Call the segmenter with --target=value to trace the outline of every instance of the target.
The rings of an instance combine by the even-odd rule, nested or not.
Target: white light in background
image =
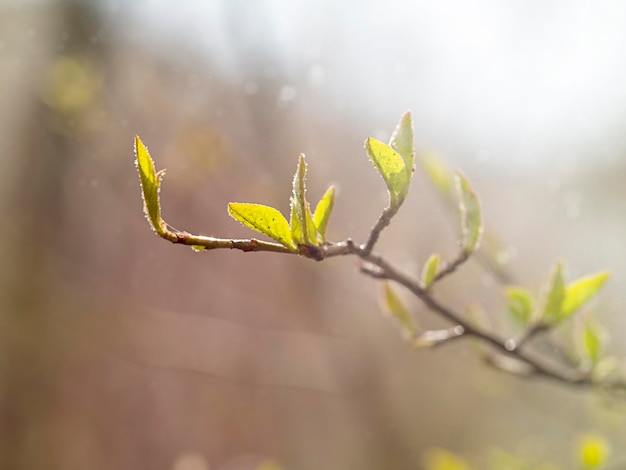
[[[624,143],[615,139],[626,112],[626,2],[574,0],[507,2],[495,0],[462,1],[458,0],[436,1],[336,2],[329,0],[277,0],[265,2],[223,1],[199,1],[174,4],[160,0],[142,0],[123,8],[134,24],[144,27],[133,31],[150,43],[185,45],[211,57],[227,78],[244,84],[258,77],[248,77],[264,62],[287,78],[282,85],[298,89],[298,97],[306,98],[306,82],[313,80],[321,86],[308,88],[331,103],[339,97],[355,115],[393,122],[403,109],[413,109],[419,136],[435,145],[453,141],[452,148],[483,163],[498,161],[526,168],[540,167],[548,159],[570,161],[594,153],[596,158],[616,157]],[[312,69],[324,71],[323,80],[310,75]],[[324,99],[310,100],[324,106]]]

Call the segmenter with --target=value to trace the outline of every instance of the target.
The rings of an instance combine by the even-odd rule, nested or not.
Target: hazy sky
[[[280,73],[296,98],[326,104],[329,113],[343,112],[376,117],[376,122],[395,122],[401,111],[409,107],[414,112],[418,137],[436,147],[485,162],[492,160],[530,169],[549,162],[583,162],[623,158],[622,130],[626,124],[626,3],[618,1],[513,1],[485,0],[409,1],[389,0],[382,2],[321,0],[301,1],[279,0],[263,2],[237,0],[170,2],[162,0],[121,1],[110,1],[110,10],[136,25],[126,32],[159,47],[173,50],[180,47],[196,49],[220,65],[220,73],[244,87],[251,84],[249,78]]]

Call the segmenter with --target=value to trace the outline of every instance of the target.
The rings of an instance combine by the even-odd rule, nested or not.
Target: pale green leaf
[[[289,224],[292,238],[293,242],[297,245],[304,245],[305,243],[304,239],[303,228],[301,220],[297,214],[297,208],[296,204],[292,198],[290,198],[290,217]]]
[[[429,179],[438,190],[447,196],[450,194],[453,186],[453,173],[443,160],[438,155],[431,153],[423,153],[420,157],[421,163]]]
[[[550,325],[558,323],[562,318],[562,306],[565,295],[565,285],[562,270],[562,262],[558,261],[553,268],[549,279],[544,290],[545,296],[542,316],[541,316],[543,323]]]
[[[263,205],[258,204],[240,203],[228,203],[228,210],[229,215],[247,227],[263,234],[277,241],[288,248],[294,248],[290,227],[286,219],[277,209]]]
[[[424,462],[426,470],[470,470],[469,466],[463,459],[446,450],[436,448],[428,450],[425,456]]]
[[[297,244],[306,245],[318,245],[317,235],[317,231],[309,205],[306,199],[306,164],[304,155],[300,153],[297,169],[293,181],[293,194],[291,200],[291,222],[292,237]]]
[[[305,206],[305,218],[306,222],[307,234],[308,245],[315,245],[315,246],[319,245],[318,234],[315,222],[308,201]]]
[[[369,157],[372,162],[385,181],[389,192],[391,208],[397,210],[404,200],[409,189],[411,173],[412,170],[407,168],[404,158],[398,152],[388,145],[373,138],[369,138],[366,142],[366,149]]]
[[[409,338],[414,337],[417,332],[417,326],[415,321],[408,309],[399,297],[393,290],[388,282],[384,282],[383,285],[383,296],[382,298],[384,311],[394,319],[404,334]]]
[[[201,252],[207,250],[207,247],[202,245],[191,245],[192,250],[196,252]]]
[[[311,214],[309,206],[307,205],[304,210],[304,219],[306,223],[307,234],[306,238],[303,226],[301,217],[298,214],[298,206],[292,197],[290,203],[291,210],[290,215],[290,220],[289,224],[291,228],[292,238],[296,245],[317,245],[317,243],[312,243],[311,240],[316,240],[317,234],[315,223]]]
[[[326,232],[329,219],[334,206],[335,192],[334,186],[330,186],[318,203],[315,209],[313,218],[314,218],[315,225],[320,236],[322,242],[326,242]]]
[[[579,350],[584,360],[594,366],[600,361],[604,348],[604,340],[606,336],[604,329],[589,317],[588,317],[583,320],[579,335]]]
[[[568,285],[565,292],[565,297],[563,301],[561,316],[566,317],[578,309],[595,295],[608,279],[610,277],[610,273],[606,271],[584,277]]]
[[[414,149],[414,141],[412,117],[410,111],[406,111],[401,117],[398,124],[393,133],[390,140],[390,146],[400,154],[404,160],[406,169],[407,169],[410,178],[414,170],[414,160],[415,156]]]
[[[507,308],[508,312],[515,321],[522,326],[527,326],[531,321],[534,309],[534,301],[532,293],[528,290],[524,288],[516,286],[509,286],[504,289],[504,296],[507,302]]]
[[[144,203],[144,212],[153,229],[159,234],[164,233],[164,223],[161,217],[161,213],[159,197],[160,183],[165,170],[155,171],[154,163],[146,147],[137,135],[135,137],[135,145],[136,165],[140,176],[140,180],[142,188],[142,195]]]
[[[596,435],[586,435],[580,439],[578,451],[580,463],[584,469],[599,469],[606,465],[609,457],[610,451],[609,445],[604,438]]]
[[[583,349],[587,358],[593,364],[597,363],[600,357],[602,350],[602,342],[599,330],[590,325],[586,325],[583,332]]]
[[[424,288],[428,288],[435,278],[438,272],[440,260],[440,256],[437,254],[432,254],[425,263],[422,269],[421,276],[421,281],[424,287]]]
[[[468,254],[473,253],[478,247],[483,230],[482,214],[480,201],[466,178],[458,169],[455,174],[456,187],[459,199],[459,206],[461,214],[462,229],[463,239],[462,244],[464,251]]]
[[[289,224],[292,238],[293,242],[297,245],[304,245],[304,239],[303,228],[301,220],[297,212],[297,205],[292,197],[290,200],[290,219]]]

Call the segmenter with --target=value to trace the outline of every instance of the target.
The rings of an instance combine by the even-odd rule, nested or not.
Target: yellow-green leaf
[[[581,307],[586,302],[596,295],[599,290],[610,277],[610,273],[606,271],[584,277],[568,285],[565,292],[565,297],[563,301],[561,316],[566,317]]]
[[[456,186],[459,198],[459,206],[461,214],[462,229],[463,239],[462,244],[464,251],[468,254],[473,253],[478,247],[483,230],[482,214],[480,202],[477,196],[471,187],[467,179],[461,172],[457,170],[455,176]]]
[[[565,297],[565,285],[562,273],[562,262],[558,261],[553,268],[549,279],[545,289],[545,297],[542,315],[542,320],[544,324],[552,325],[559,322],[562,318],[561,314],[563,301]]]
[[[526,326],[530,323],[534,309],[534,301],[532,293],[528,290],[524,288],[516,286],[509,286],[504,289],[504,294],[507,304],[508,312],[515,321],[522,326]]]
[[[407,168],[404,158],[398,152],[388,145],[373,138],[369,138],[366,142],[366,149],[369,157],[372,162],[385,181],[389,192],[391,208],[397,210],[404,200],[408,191],[410,183],[411,170]]]
[[[326,231],[329,219],[334,206],[335,192],[334,186],[330,186],[318,203],[315,209],[313,217],[317,231],[319,234],[322,242],[326,242]]]
[[[142,195],[144,203],[144,212],[153,229],[159,234],[164,233],[164,224],[161,218],[161,213],[159,197],[160,183],[165,170],[155,171],[154,163],[146,147],[137,135],[135,137],[135,145],[136,165],[139,173],[142,190]]]
[[[428,288],[435,278],[438,272],[440,260],[440,256],[437,254],[432,254],[425,263],[422,269],[421,276],[421,280],[424,288]]]
[[[296,245],[318,245],[310,241],[312,240],[316,240],[317,234],[315,224],[308,205],[304,208],[304,220],[306,224],[307,233],[305,237],[304,229],[301,218],[298,214],[298,207],[293,198],[290,198],[290,205],[291,209],[290,216],[290,222],[289,224],[291,228],[292,238]]]
[[[604,340],[606,336],[604,329],[591,318],[587,316],[582,323],[579,335],[579,348],[582,358],[591,365],[594,366],[600,361],[604,347]]]
[[[315,245],[315,246],[319,245],[318,234],[315,222],[308,202],[306,201],[304,211],[305,211],[306,229],[308,245]]]
[[[580,464],[582,465],[584,469],[598,469],[603,467],[607,463],[610,452],[610,448],[606,440],[599,436],[595,435],[586,435],[580,439],[578,451]]]
[[[447,196],[450,195],[453,184],[453,174],[450,169],[442,159],[438,155],[431,153],[425,153],[420,156],[421,163],[429,179],[438,190]]]
[[[290,219],[289,224],[292,238],[293,242],[297,245],[304,245],[304,238],[302,222],[298,216],[297,211],[297,205],[292,197],[290,200]]]
[[[417,325],[413,317],[406,306],[392,288],[388,282],[384,282],[383,285],[383,310],[394,319],[404,334],[410,338],[415,336],[417,332]]]
[[[469,465],[464,460],[447,450],[435,448],[436,449],[431,449],[426,453],[424,461],[426,470],[470,470]]]
[[[297,169],[293,181],[293,194],[291,200],[291,221],[290,221],[293,240],[298,244],[305,245],[318,245],[317,235],[317,231],[309,205],[306,199],[306,164],[304,155],[300,153]]]
[[[247,227],[268,236],[289,248],[294,248],[290,227],[284,216],[276,209],[265,205],[244,203],[228,203],[228,210],[229,215]]]
[[[414,159],[415,155],[414,150],[414,141],[412,117],[410,111],[406,111],[401,117],[390,139],[390,146],[400,154],[404,160],[406,169],[411,177],[414,170]]]

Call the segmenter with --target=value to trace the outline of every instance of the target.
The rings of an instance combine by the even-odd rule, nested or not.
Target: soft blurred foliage
[[[368,160],[362,143],[369,136],[387,140],[402,111],[412,108],[418,151],[462,168],[482,201],[487,227],[486,247],[499,247],[496,256],[513,282],[536,292],[557,257],[567,258],[571,280],[606,267],[615,273],[593,308],[593,326],[583,342],[592,361],[596,354],[596,321],[614,338],[600,345],[608,354],[625,357],[626,324],[622,294],[626,264],[624,124],[624,55],[614,56],[613,44],[623,44],[624,9],[608,2],[559,2],[513,7],[507,2],[419,2],[405,13],[396,1],[375,6],[359,2],[224,2],[6,1],[0,2],[0,204],[3,216],[0,248],[0,469],[161,469],[184,470],[275,468],[326,469],[422,468],[426,458],[449,460],[437,468],[486,468],[491,449],[502,449],[526,462],[550,462],[563,468],[600,468],[596,462],[623,465],[625,406],[593,394],[539,381],[526,382],[493,371],[477,360],[472,343],[460,342],[439,349],[412,351],[378,308],[379,285],[359,275],[350,258],[319,263],[284,255],[230,252],[197,253],[155,238],[142,214],[139,184],[132,154],[133,135],[140,134],[160,168],[168,168],[161,195],[165,219],[177,228],[216,236],[248,236],[248,231],[227,217],[228,201],[257,201],[287,211],[293,171],[300,151],[307,155],[309,196],[315,202],[331,182],[339,188],[328,239],[351,237],[362,242],[386,202],[385,187]],[[415,276],[434,251],[446,259],[455,254],[460,230],[453,213],[419,168],[406,202],[376,248]],[[483,321],[512,332],[496,273],[473,261],[437,289],[439,297],[460,310],[486,311]],[[406,302],[424,328],[448,327],[412,299]],[[577,439],[590,431],[602,438],[572,452]],[[432,157],[430,171],[441,175],[441,165]],[[577,74],[580,54],[587,74]]]

